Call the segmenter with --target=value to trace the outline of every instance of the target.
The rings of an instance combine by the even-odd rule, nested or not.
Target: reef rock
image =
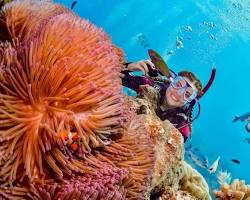
[[[178,183],[182,173],[183,147],[183,140],[181,135],[178,131],[170,122],[166,120],[163,122],[156,116],[155,111],[156,102],[158,97],[156,91],[153,87],[147,86],[141,86],[140,91],[140,96],[136,98],[126,97],[126,107],[128,107],[132,110],[140,115],[144,122],[149,135],[152,140],[154,144],[154,148],[156,159],[153,172],[150,186],[151,186],[150,190],[153,190],[153,188],[161,186],[162,187],[169,186],[177,188],[178,187]]]
[[[155,108],[158,97],[157,91],[153,87],[142,86],[138,97],[134,98],[123,95],[120,74],[124,60],[122,51],[114,45],[108,36],[99,28],[76,15],[61,5],[44,0],[16,0],[1,7],[0,16],[0,199],[54,199],[119,200],[132,199],[136,200],[168,198],[175,199],[188,199],[203,198],[201,189],[207,190],[195,171],[183,164],[183,138],[177,129],[167,120],[162,121],[155,115]],[[193,187],[197,189],[198,194],[195,194]],[[200,182],[202,188],[196,188]]]
[[[228,184],[223,184],[220,191],[216,190],[214,190],[214,194],[217,199],[224,200],[250,200],[250,185],[246,185],[244,180],[235,179],[230,185]]]
[[[169,187],[165,188],[163,193],[162,196],[158,199],[161,200],[198,200],[198,199],[192,196],[188,193],[184,191],[179,190],[177,191]]]
[[[211,198],[209,194],[209,189],[208,185],[202,175],[196,170],[192,168],[189,164],[184,161],[183,163],[184,175],[180,181],[180,189],[189,193],[194,197],[201,200],[211,200]]]

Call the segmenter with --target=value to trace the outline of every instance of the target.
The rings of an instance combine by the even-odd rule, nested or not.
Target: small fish
[[[205,21],[201,24],[199,24],[205,26],[209,28],[213,28],[217,26],[216,25],[214,22],[205,22]]]
[[[164,60],[160,55],[160,54],[155,51],[151,49],[149,49],[148,52],[149,56],[151,60],[155,66],[160,72],[163,75],[169,78],[171,75],[171,73],[167,64]]]
[[[71,8],[73,11],[75,4],[76,6],[77,0],[74,0],[76,1],[73,1],[71,5]]]
[[[183,42],[183,38],[181,37],[177,37],[176,40],[176,48],[179,49],[183,48],[184,46]]]
[[[191,26],[187,26],[183,28],[185,29],[183,30],[190,32],[192,32],[192,27]]]
[[[250,138],[245,138],[244,141],[248,143],[249,145],[250,143]]]
[[[250,123],[249,121],[246,125],[246,128],[247,132],[250,132]]]
[[[149,47],[150,45],[146,37],[143,33],[138,33],[140,34],[137,34],[136,38],[137,36],[137,42],[142,46],[145,48]]]
[[[167,55],[171,55],[175,53],[173,52],[175,51],[171,50],[167,52]]]
[[[240,3],[233,3],[232,5],[235,9],[242,10],[243,8],[242,4]]]
[[[243,122],[244,121],[248,119],[249,119],[250,115],[250,112],[246,113],[240,116],[236,115],[233,121],[231,122],[235,122],[239,120]]]
[[[190,159],[191,159],[193,163],[202,168],[203,168],[207,169],[208,167],[208,161],[207,157],[206,157],[202,154],[201,153],[198,149],[194,150],[196,149],[192,149],[191,143],[186,149],[187,154]]]
[[[210,34],[210,38],[213,40],[217,41],[218,39],[212,34]]]
[[[209,170],[210,174],[215,173],[217,170],[220,158],[220,156],[218,156],[218,157],[211,166],[210,165],[208,172]]]
[[[200,157],[195,155],[191,153],[192,154],[188,153],[188,155],[194,163],[198,166],[202,168],[207,168],[208,166],[208,160],[206,157],[205,159],[201,158]]]
[[[237,159],[232,159],[231,161],[235,163],[240,164],[240,161]]]

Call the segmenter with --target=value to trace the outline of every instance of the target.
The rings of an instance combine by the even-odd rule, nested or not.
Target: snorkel
[[[210,78],[208,82],[204,88],[203,87],[201,95],[197,96],[196,99],[193,100],[190,104],[191,107],[193,107],[197,102],[198,106],[198,111],[197,115],[190,121],[192,122],[196,119],[197,119],[200,113],[201,107],[199,101],[209,89],[213,83],[215,78],[216,72],[216,68],[213,68],[211,73]]]

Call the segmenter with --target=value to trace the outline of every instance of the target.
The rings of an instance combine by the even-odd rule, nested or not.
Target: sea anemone
[[[91,153],[85,156],[84,160],[74,159],[73,164],[83,171],[81,173],[75,172],[69,176],[65,176],[61,181],[56,179],[49,172],[43,181],[34,179],[30,185],[27,185],[27,183],[21,182],[16,186],[12,188],[6,187],[1,191],[0,192],[4,197],[11,199],[21,199],[25,198],[32,199],[103,199],[144,199],[144,196],[147,191],[151,179],[152,171],[154,164],[154,151],[153,144],[145,129],[143,121],[136,115],[131,112],[125,112],[125,119],[126,119],[124,131],[121,137],[113,140],[110,145],[108,145],[94,149]]]
[[[37,7],[41,8],[42,1],[17,1],[3,7],[1,19],[2,25],[6,26],[1,35],[0,52],[0,98],[0,130],[1,142],[0,153],[1,157],[0,164],[0,180],[12,183],[16,179],[21,177],[20,173],[24,170],[29,179],[37,178],[45,174],[45,162],[59,179],[77,169],[72,160],[77,156],[83,157],[86,153],[91,153],[91,149],[105,145],[111,136],[121,132],[122,89],[119,77],[120,59],[110,40],[103,31],[84,20],[69,12],[55,15],[51,15],[53,8],[58,7],[51,3],[45,1],[46,9],[51,5],[50,12],[42,12],[36,15]],[[4,30],[7,30],[13,40],[6,40]],[[30,22],[30,18],[34,17],[33,21],[37,23],[41,22],[44,26],[37,26]],[[23,13],[23,19],[17,19],[18,13]],[[55,9],[55,13],[63,9]],[[29,4],[35,10],[29,8]]]
[[[56,183],[54,182],[43,185],[33,185],[28,196],[35,196],[39,199],[43,198],[47,195],[46,199],[82,199],[82,197],[89,199],[143,199],[149,185],[154,163],[154,154],[153,145],[148,135],[145,131],[145,128],[141,120],[135,115],[131,113],[127,113],[126,118],[130,120],[125,123],[125,130],[122,137],[114,140],[111,144],[101,148],[96,149],[81,162],[75,161],[84,168],[85,174],[72,177],[68,179],[64,179],[62,183]]]
[[[143,199],[151,176],[154,163],[154,151],[153,144],[141,119],[124,107],[121,81],[119,77],[123,55],[121,50],[113,45],[109,37],[100,29],[72,13],[62,6],[47,1],[25,0],[17,0],[4,6],[0,12],[0,198],[15,199],[84,199]]]
[[[131,177],[131,181],[125,184],[125,188],[127,188],[127,193],[126,197],[130,199],[144,199],[144,195],[147,191],[151,180],[155,163],[155,152],[154,145],[145,127],[143,119],[138,116],[131,111],[128,110],[127,106],[125,110],[126,122],[124,125],[124,132],[122,137],[109,145],[110,146],[105,146],[101,152],[101,156],[102,155],[106,157],[116,166],[120,168],[124,168],[129,170],[129,174]]]
[[[21,0],[17,0],[7,4],[1,9],[0,14],[0,41],[7,41],[11,42],[18,39],[19,41],[28,40],[33,36],[39,33],[43,27],[49,20],[55,16],[68,12],[66,8],[57,4],[53,4],[47,1]]]

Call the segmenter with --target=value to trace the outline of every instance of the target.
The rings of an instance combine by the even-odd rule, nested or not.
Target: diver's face
[[[166,91],[165,96],[165,101],[167,102],[165,102],[168,106],[173,107],[180,107],[184,106],[185,102],[183,95],[184,94],[182,94],[176,89],[170,86],[169,86]]]
[[[186,90],[184,92],[180,89],[176,89],[180,86],[178,85],[180,83],[176,82],[177,86],[176,84],[174,88],[171,84],[167,89],[165,95],[165,105],[169,106],[170,107],[181,107],[185,105],[188,101],[184,98],[190,97],[193,92],[192,88],[190,87],[186,87]],[[187,81],[193,85],[192,87],[195,88],[194,90],[196,90],[196,89],[191,81],[186,78]],[[186,85],[186,83],[182,83],[181,85]],[[179,81],[183,81],[185,80],[181,80]]]

